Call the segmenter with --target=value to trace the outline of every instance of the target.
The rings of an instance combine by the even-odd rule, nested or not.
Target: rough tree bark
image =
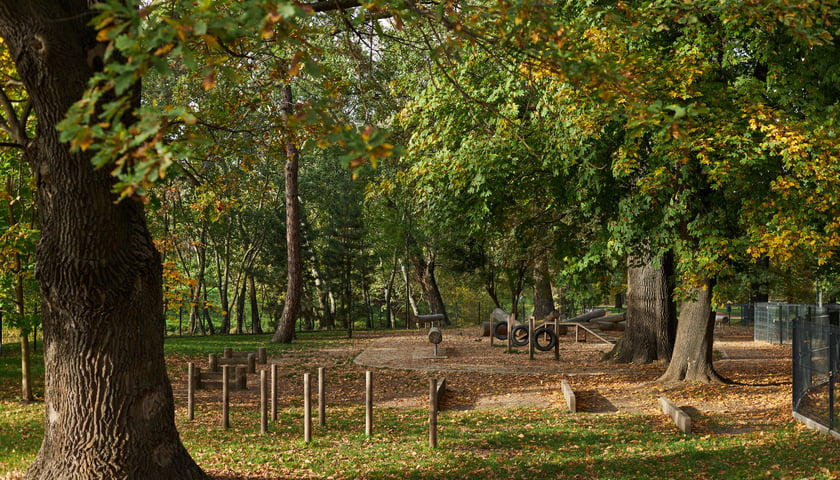
[[[147,230],[142,203],[130,199],[116,203],[108,167],[95,171],[87,154],[72,153],[60,141],[56,126],[72,103],[80,98],[90,76],[98,65],[96,33],[89,25],[91,0],[0,0],[0,31],[33,102],[38,121],[36,139],[28,145],[24,153],[36,176],[36,197],[41,236],[36,252],[42,301],[45,374],[45,410],[44,439],[38,454],[25,476],[26,480],[96,478],[123,479],[202,479],[207,478],[182,445],[175,426],[173,396],[165,366],[163,348],[162,270],[159,255]]]
[[[607,357],[618,363],[631,363],[644,364],[656,361],[669,361],[672,356],[675,338],[676,312],[668,277],[672,269],[670,255],[657,260],[628,258],[626,330]]]
[[[300,208],[298,200],[298,185],[299,153],[293,140],[289,138],[286,142],[285,188],[287,236],[288,276],[286,298],[282,317],[272,339],[273,342],[284,343],[291,343],[294,337],[294,330],[300,305],[303,285],[301,251],[301,231]],[[282,90],[282,110],[287,118],[293,116],[293,97],[290,85],[285,85]]]
[[[666,371],[657,381],[663,383],[683,381],[705,383],[727,383],[713,368],[713,351],[714,313],[711,304],[714,280],[710,279],[703,279],[691,292],[691,298],[681,302],[674,353]]]
[[[552,313],[555,309],[551,286],[550,275],[547,263],[544,258],[537,258],[533,269],[534,291],[534,304],[533,315],[535,319],[540,320]]]
[[[429,304],[430,312],[434,314],[444,314],[444,325],[450,325],[450,321],[448,317],[444,303],[437,284],[435,274],[436,262],[434,253],[430,253],[428,257],[417,251],[418,246],[415,240],[408,234],[409,238],[407,242],[408,246],[408,256],[413,266],[418,281],[423,291],[424,297]]]

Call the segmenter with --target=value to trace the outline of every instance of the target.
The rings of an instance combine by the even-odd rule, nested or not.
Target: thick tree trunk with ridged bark
[[[656,361],[669,361],[672,355],[675,338],[676,313],[672,299],[668,278],[670,271],[670,260],[668,256],[655,260],[648,258],[632,258],[628,260],[626,330],[608,356],[617,363],[631,363],[644,364]]]
[[[25,479],[202,479],[207,478],[182,446],[174,421],[174,402],[163,355],[163,318],[160,258],[147,231],[142,203],[130,199],[116,204],[109,169],[94,170],[87,154],[71,153],[60,141],[56,126],[72,103],[80,98],[90,77],[101,61],[94,31],[89,27],[91,2],[83,0],[0,0],[0,34],[7,44],[32,101],[38,120],[37,137],[24,152],[36,175],[38,216],[42,234],[37,249],[37,275],[42,294],[45,370],[45,431],[41,448]]]
[[[677,333],[673,356],[668,368],[658,381],[664,383],[683,381],[705,383],[727,383],[713,368],[713,344],[714,322],[715,313],[712,308],[711,303],[714,284],[714,279],[703,279],[698,285],[691,290],[689,298],[681,302]]]

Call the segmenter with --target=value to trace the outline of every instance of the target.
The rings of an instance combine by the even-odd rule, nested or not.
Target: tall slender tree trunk
[[[222,318],[219,329],[221,335],[227,335],[230,333],[231,321],[229,295],[229,264],[230,260],[228,254],[223,257],[216,251],[217,280]],[[225,242],[225,253],[227,253],[227,247]]]
[[[294,337],[294,331],[303,290],[301,246],[301,218],[298,187],[299,153],[291,132],[288,132],[289,137],[286,141],[285,192],[287,239],[288,275],[286,297],[283,313],[278,327],[273,336],[272,341],[282,343],[291,343]],[[294,113],[294,107],[291,86],[286,84],[282,90],[282,109],[286,118],[291,118]]]
[[[31,362],[31,356],[29,340],[29,326],[21,326],[20,330],[21,362],[21,400],[24,402],[30,402],[34,401],[34,397],[32,387]],[[24,281],[22,267],[22,261],[20,253],[14,253],[13,270],[17,276],[14,287],[16,312],[21,319],[25,318],[26,311],[26,307],[24,291]]]
[[[325,289],[325,283],[321,278],[321,276],[317,269],[313,266],[311,272],[313,277],[320,311],[320,318],[319,325],[321,329],[331,329],[335,328],[331,304],[329,300],[330,294],[329,290]]]
[[[255,280],[253,275],[248,275],[250,297],[251,327],[252,333],[257,334],[262,334],[263,332],[260,315]]]
[[[202,310],[204,322],[207,324],[207,329],[210,335],[215,335],[215,327],[212,320],[209,307],[210,303],[208,297],[207,287],[207,283],[205,280],[202,285],[203,294],[202,297]]]
[[[667,370],[657,381],[663,383],[683,381],[705,383],[723,383],[728,382],[716,372],[713,366],[713,350],[714,312],[711,307],[714,279],[704,279],[690,292],[692,297],[680,303],[680,311],[675,344],[672,358]]]
[[[672,356],[676,330],[676,311],[668,278],[673,269],[670,254],[662,258],[653,260],[648,257],[642,258],[632,257],[628,259],[626,330],[607,357],[619,363],[631,363],[644,364],[656,361],[669,361]]]
[[[245,334],[245,307],[247,291],[247,275],[243,273],[241,277],[241,283],[236,284],[237,292],[234,302],[235,304],[235,312],[236,334]]]
[[[396,328],[396,323],[392,306],[392,300],[394,287],[398,265],[398,257],[399,249],[395,249],[392,261],[392,267],[387,281],[385,287],[385,298],[386,320],[387,327],[392,329]]]
[[[411,293],[411,286],[410,277],[407,269],[405,265],[400,261],[400,267],[403,278],[405,285],[406,295],[406,299],[407,307],[411,307],[406,310],[406,325],[408,326],[410,319],[411,314],[415,315],[415,316],[419,314],[417,306],[415,301]]]
[[[101,62],[95,32],[90,26],[93,13],[88,0],[0,0],[0,32],[33,103],[38,120],[36,139],[26,147],[25,156],[36,175],[38,216],[42,234],[36,250],[44,332],[45,404],[44,436],[41,448],[25,475],[25,480],[99,478],[143,480],[186,480],[207,478],[182,445],[175,426],[173,396],[164,361],[163,341],[164,329],[161,260],[146,226],[142,202],[130,198],[117,203],[109,168],[94,169],[88,153],[71,153],[59,139],[57,124],[74,101],[80,99],[96,65]]]
[[[26,403],[34,401],[34,397],[32,385],[31,362],[31,357],[29,335],[27,331],[21,331],[20,339],[21,353],[21,368],[22,372],[21,379],[21,400]]]

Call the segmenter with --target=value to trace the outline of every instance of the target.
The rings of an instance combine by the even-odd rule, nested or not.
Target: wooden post
[[[323,427],[326,425],[325,408],[325,399],[324,376],[324,368],[319,366],[318,371],[318,410],[319,426]]]
[[[266,370],[260,370],[260,416],[261,434],[265,435],[268,430],[268,389],[267,380],[268,378]]]
[[[257,360],[259,364],[263,365],[267,363],[267,351],[266,347],[259,347],[258,349]]]
[[[195,365],[194,370],[194,376],[195,386],[197,390],[203,388],[203,383],[201,377],[201,368]]]
[[[230,366],[224,365],[222,368],[222,427],[226,429],[230,427],[229,418],[229,376]]]
[[[209,371],[212,372],[218,372],[219,370],[218,355],[215,353],[211,353],[208,355],[208,359]]]
[[[223,358],[232,358],[233,354],[233,350],[232,347],[224,347],[223,352]]]
[[[373,418],[373,400],[372,396],[373,386],[373,375],[371,371],[365,371],[366,399],[365,405],[366,415],[365,432],[368,437],[372,436]]]
[[[304,440],[306,443],[310,443],[312,439],[311,398],[311,382],[309,373],[304,373],[303,377],[304,389]]]
[[[560,322],[560,318],[555,319],[554,328],[555,334],[557,338],[554,349],[554,357],[556,361],[560,361],[560,327],[561,329]]]
[[[437,417],[438,409],[437,386],[437,379],[430,379],[429,400],[430,404],[429,409],[429,444],[430,448],[437,448]]]
[[[236,373],[236,388],[242,390],[247,390],[247,378],[246,367],[241,366],[237,366],[235,371]]]
[[[532,315],[529,319],[528,341],[529,355],[529,360],[534,360],[535,356],[534,357],[535,351],[535,320]]]
[[[187,412],[188,420],[194,420],[194,407],[195,385],[195,364],[191,361],[188,365],[188,382],[187,405]]]
[[[511,354],[513,350],[512,335],[513,326],[515,325],[516,321],[516,312],[514,311],[509,315],[507,323],[507,352]]]
[[[257,358],[256,354],[250,353],[247,355],[248,373],[252,373],[250,374],[256,373],[256,368]]]
[[[277,375],[277,364],[273,363],[270,368],[271,368],[271,415],[272,421],[276,422],[277,418],[277,384],[278,380]]]

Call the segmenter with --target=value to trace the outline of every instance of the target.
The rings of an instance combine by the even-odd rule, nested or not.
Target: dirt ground
[[[662,386],[654,381],[665,371],[665,364],[635,365],[606,362],[601,359],[612,346],[589,335],[586,341],[576,341],[574,333],[560,338],[560,359],[556,361],[553,352],[536,352],[534,360],[529,360],[527,347],[520,347],[510,354],[498,339],[491,348],[489,337],[482,337],[478,328],[443,329],[443,339],[435,356],[434,346],[427,341],[427,330],[409,330],[373,334],[357,332],[352,342],[315,351],[301,351],[268,360],[279,365],[278,403],[281,407],[301,404],[303,372],[314,372],[318,366],[325,369],[325,388],[328,405],[364,404],[364,370],[374,373],[374,399],[376,407],[423,408],[428,404],[429,378],[446,378],[447,386],[442,408],[463,410],[518,406],[566,409],[560,385],[566,379],[576,393],[578,411],[594,413],[660,413],[659,398],[664,395],[692,415],[694,432],[739,433],[790,417],[791,347],[752,342],[752,329],[724,326],[716,330],[714,349],[716,371],[734,383],[722,385],[679,384]],[[258,376],[250,375],[248,391],[232,391],[232,402],[259,402]],[[177,406],[185,405],[186,374],[176,374],[173,379]],[[219,392],[202,389],[197,396],[198,402],[214,402]],[[716,414],[724,414],[731,420],[725,430],[711,419]]]

